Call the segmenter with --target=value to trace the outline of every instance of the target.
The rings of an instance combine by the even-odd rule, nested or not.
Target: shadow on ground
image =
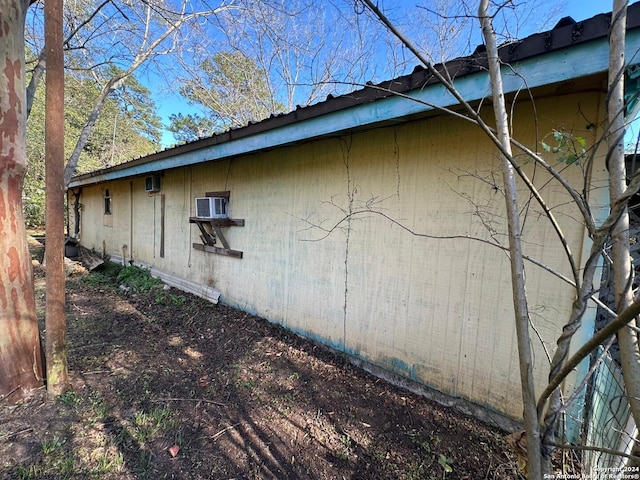
[[[520,478],[503,439],[504,433],[392,386],[355,368],[341,357],[254,316],[183,293],[154,286],[143,292],[119,290],[113,270],[68,279],[69,366],[73,390],[54,400],[42,393],[20,406],[0,405],[0,478],[201,479],[513,479]],[[37,280],[42,284],[42,275],[37,269]]]

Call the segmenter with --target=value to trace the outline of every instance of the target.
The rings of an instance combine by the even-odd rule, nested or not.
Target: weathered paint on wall
[[[506,244],[503,201],[495,149],[475,127],[453,118],[437,117],[210,163],[164,171],[160,194],[145,193],[143,177],[82,187],[82,245],[152,266],[164,272],[221,290],[222,301],[262,316],[312,338],[430,386],[519,418],[521,407],[508,259],[504,251],[482,242],[494,239]],[[592,145],[596,132],[585,128],[588,123],[599,124],[601,94],[592,92],[537,100],[538,123],[527,103],[517,104],[516,136],[532,147],[554,128],[571,130]],[[244,251],[242,260],[194,250],[191,243],[200,241],[197,227],[188,223],[195,197],[219,190],[230,190],[230,217],[245,220],[245,226],[223,229],[232,249]],[[573,298],[569,286],[535,266],[526,267],[533,322],[547,349],[552,350]],[[525,251],[566,275],[571,273],[551,229],[534,202],[526,205]],[[541,171],[528,170],[551,204],[579,261],[584,238],[583,227],[566,194]],[[537,383],[540,387],[547,380],[546,356],[539,340],[535,345]],[[164,258],[160,257],[161,194],[166,196]],[[103,215],[105,188],[112,196],[112,215]],[[574,165],[565,171],[579,183],[580,169]]]

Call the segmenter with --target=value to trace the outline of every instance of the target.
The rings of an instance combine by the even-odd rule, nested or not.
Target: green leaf
[[[578,160],[578,156],[574,154],[570,154],[566,159],[566,163],[569,165],[573,164],[574,163]]]
[[[553,131],[553,135],[556,141],[561,142],[562,142],[565,137],[563,133],[555,130]]]
[[[551,152],[551,146],[548,145],[548,144],[543,141],[541,143],[543,150],[545,150],[547,152]]]
[[[442,467],[446,473],[451,473],[453,470],[451,466],[451,465],[454,461],[454,459],[446,457],[445,455],[441,454],[440,455],[438,461],[438,462]]]

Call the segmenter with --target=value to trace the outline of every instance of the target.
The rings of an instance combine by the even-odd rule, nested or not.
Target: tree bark
[[[627,188],[624,146],[625,122],[625,104],[624,99],[625,45],[627,0],[614,0],[613,5],[609,47],[609,73],[607,103],[608,130],[606,139],[608,147],[607,157],[609,172],[610,202],[612,206],[623,194]],[[633,302],[632,281],[634,273],[631,265],[628,212],[626,207],[611,232],[613,267],[614,294],[617,311],[621,311]],[[640,351],[638,347],[638,337],[635,331],[629,328],[622,328],[618,333],[622,369],[626,391],[632,414],[637,424],[640,423]],[[637,319],[629,323],[636,326]]]
[[[63,177],[64,167],[64,74],[62,28],[62,0],[45,0],[45,48],[48,61],[45,102],[46,213],[45,226],[47,234],[46,251],[46,354],[47,388],[50,394],[58,395],[64,392],[68,387],[66,344],[65,289],[64,262],[64,192],[65,186]]]
[[[524,422],[527,444],[527,478],[536,480],[542,478],[543,459],[541,449],[539,421],[537,411],[533,375],[533,362],[529,329],[529,314],[525,286],[524,263],[521,240],[521,227],[515,174],[509,158],[512,154],[507,112],[502,84],[497,44],[491,19],[488,12],[489,0],[481,0],[479,7],[478,14],[486,46],[497,134],[503,149],[501,156],[509,239],[509,254],[519,361]]]
[[[22,195],[23,181],[27,166],[26,149],[26,106],[25,83],[24,28],[26,11],[29,5],[29,0],[0,0],[0,93],[0,184],[0,288],[0,398],[8,397],[9,401],[16,401],[43,384],[42,361],[36,311],[31,259],[26,238],[22,205]]]

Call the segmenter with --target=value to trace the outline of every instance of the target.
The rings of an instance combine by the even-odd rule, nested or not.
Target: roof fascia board
[[[344,109],[331,112],[312,118],[295,122],[249,136],[173,155],[169,149],[166,157],[147,162],[139,162],[130,166],[116,167],[77,177],[70,182],[69,188],[125,178],[212,161],[219,161],[227,158],[256,152],[347,131],[430,111],[454,106],[458,103],[442,84],[431,84],[426,87],[407,93],[412,99],[400,96],[394,96]],[[503,78],[505,94],[600,73],[606,71],[609,57],[607,38],[602,38],[534,57],[503,67]],[[474,102],[491,95],[489,77],[485,71],[459,77],[453,82],[465,101]],[[640,62],[640,30],[629,30],[626,39],[626,57],[629,64]]]

